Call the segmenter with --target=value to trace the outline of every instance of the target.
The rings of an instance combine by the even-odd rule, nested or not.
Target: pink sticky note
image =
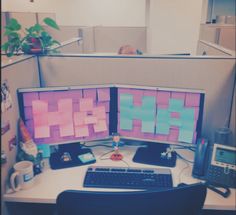
[[[157,95],[157,91],[155,90],[143,90],[143,95],[146,96],[152,96],[156,97]]]
[[[32,103],[32,109],[33,115],[36,114],[47,113],[48,111],[48,103],[45,101],[37,100],[33,100]]]
[[[58,111],[61,112],[72,112],[72,99],[59,99],[58,102]]]
[[[159,141],[167,141],[168,137],[168,135],[164,135],[158,134],[159,135],[155,135],[155,139]]]
[[[178,118],[179,120],[180,116],[180,113],[178,112],[171,112],[170,115],[171,113],[171,118]]]
[[[59,125],[73,124],[72,112],[58,112],[59,116],[60,114]]]
[[[81,98],[79,102],[80,110],[81,111],[92,111],[93,107],[93,99],[89,98],[85,99],[84,97],[82,100]]]
[[[159,109],[168,109],[168,105],[164,104],[158,104],[157,107]]]
[[[48,122],[49,126],[58,125],[60,124],[60,116],[59,112],[48,112]]]
[[[102,89],[97,89],[98,101],[109,101],[110,99],[110,89],[108,88],[100,88]]]
[[[98,107],[94,107],[92,111],[93,116],[96,116],[97,119],[106,119],[106,115],[105,106],[100,106]]]
[[[69,97],[72,98],[73,102],[78,102],[81,97],[82,99],[82,90],[77,90],[79,89],[75,90],[70,90],[69,93]]]
[[[164,91],[157,91],[157,102],[158,106],[160,104],[164,105],[168,105],[169,104],[170,92]]]
[[[98,120],[97,121],[97,117],[93,116],[86,116],[84,120],[84,124],[88,125],[89,124],[96,124]]]
[[[89,135],[89,131],[88,126],[76,126],[75,129],[75,137],[88,137]]]
[[[109,130],[107,128],[106,121],[104,120],[100,120],[95,124],[94,124],[93,128],[94,126],[94,131],[97,132],[101,132]]]
[[[178,140],[179,133],[179,129],[170,129],[170,133],[168,137],[168,141],[170,141],[177,142]]]
[[[75,126],[80,126],[85,124],[85,119],[87,115],[86,112],[74,112],[74,113],[73,117]]]
[[[185,100],[185,98],[186,94],[182,92],[172,92],[171,94],[171,98]]]
[[[140,126],[141,128],[142,124],[142,120],[137,119],[133,119],[133,126]]]
[[[60,134],[61,137],[71,136],[74,135],[74,128],[72,123],[69,124],[68,122],[68,124],[64,124],[59,126]]]
[[[34,137],[37,138],[45,138],[50,137],[50,128],[47,126],[37,126],[36,128],[35,126]]]
[[[48,114],[46,113],[41,113],[43,114],[38,114],[33,116],[34,125],[35,127],[42,126],[49,126],[48,119]]]
[[[58,110],[58,106],[57,102],[52,103],[54,104],[49,104],[48,109],[49,112],[57,112]]]
[[[84,89],[83,92],[83,98],[89,98],[94,100],[95,102],[97,100],[96,89]]]
[[[32,101],[35,100],[39,100],[39,96],[37,92],[34,92],[30,93],[24,93],[23,96],[24,106],[32,106]]]
[[[200,103],[200,94],[198,93],[186,93],[186,95],[185,106],[190,107],[199,107]]]

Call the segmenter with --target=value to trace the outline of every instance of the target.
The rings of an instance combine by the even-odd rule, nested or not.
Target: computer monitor
[[[35,143],[40,144],[59,145],[62,154],[66,151],[78,151],[77,155],[83,153],[78,143],[81,142],[108,138],[110,134],[109,120],[110,116],[110,87],[104,85],[100,86],[84,86],[58,87],[36,88],[18,89],[18,98],[20,114]]]
[[[201,137],[201,130],[203,117],[204,95],[204,91],[200,90],[184,89],[157,87],[131,86],[120,85],[118,88],[118,131],[123,138],[130,139],[141,140],[147,142],[147,148],[140,148],[137,152],[134,158],[134,161],[151,164],[155,164],[167,166],[174,166],[176,158],[174,153],[171,159],[161,155],[162,152],[166,152],[167,147],[170,145],[179,145],[190,146],[196,143],[197,138]]]

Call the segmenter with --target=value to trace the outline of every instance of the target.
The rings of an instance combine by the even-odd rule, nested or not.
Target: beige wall
[[[197,43],[199,35],[199,27],[201,19],[202,0],[180,0],[176,1],[156,0],[150,0],[150,17],[148,35],[148,53],[157,54],[182,53],[190,53],[194,55],[196,52]]]

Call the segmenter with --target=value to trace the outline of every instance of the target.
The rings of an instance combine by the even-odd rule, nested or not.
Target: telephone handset
[[[207,187],[215,191],[225,197],[227,197],[230,193],[229,187],[236,188],[236,147],[228,146],[220,144],[216,144],[210,145],[206,139],[198,139],[197,143],[194,160],[192,176],[201,179],[206,180]],[[213,189],[213,187],[222,187],[226,189],[225,194],[216,188]]]

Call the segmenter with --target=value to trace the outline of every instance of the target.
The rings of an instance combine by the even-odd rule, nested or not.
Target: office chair
[[[157,190],[134,191],[134,192],[127,191],[123,192],[99,192],[89,191],[67,190],[59,194],[56,201],[56,204],[58,215],[155,215],[198,215],[203,207],[206,195],[206,186],[200,183],[196,184],[186,185],[169,189]]]

